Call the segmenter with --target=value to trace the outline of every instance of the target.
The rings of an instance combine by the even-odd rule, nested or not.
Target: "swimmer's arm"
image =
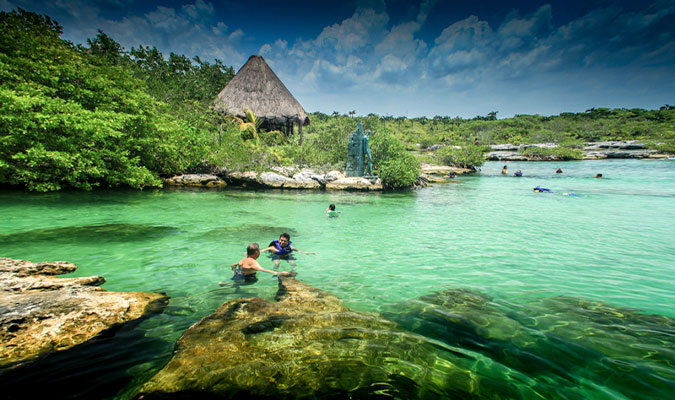
[[[263,272],[270,273],[276,275],[278,275],[279,274],[275,271],[269,270],[264,268],[257,262],[256,262],[251,266],[251,270],[252,269]]]
[[[272,252],[276,252],[277,250],[274,246],[270,246],[270,247],[264,249],[260,251],[261,253],[269,251]]]
[[[291,250],[294,251],[304,254],[310,254],[314,255],[317,253],[309,252],[302,251],[298,249],[297,249],[292,246],[290,246]]]

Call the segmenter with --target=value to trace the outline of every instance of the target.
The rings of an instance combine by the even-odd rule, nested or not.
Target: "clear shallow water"
[[[521,323],[529,317],[535,323],[523,323],[528,330],[547,329],[538,324],[553,315],[560,324],[583,324],[587,307],[560,314],[560,308],[541,307],[547,300],[559,296],[602,301],[611,306],[640,309],[643,313],[675,317],[675,161],[606,160],[559,163],[507,163],[510,173],[521,168],[524,177],[501,176],[502,163],[486,163],[480,174],[409,193],[370,194],[293,191],[105,191],[38,194],[10,191],[0,193],[0,256],[34,261],[65,260],[78,264],[77,276],[104,275],[108,291],[164,291],[172,298],[166,312],[119,331],[118,337],[88,351],[86,357],[64,356],[24,375],[22,379],[63,380],[64,369],[74,376],[91,374],[92,386],[98,397],[124,396],[170,356],[173,343],[186,328],[231,298],[257,296],[271,299],[276,291],[276,279],[263,273],[259,282],[238,294],[217,284],[230,278],[228,265],[240,259],[248,242],[258,242],[263,246],[287,230],[296,248],[318,254],[297,256],[297,278],[340,297],[349,306],[362,311],[386,312],[420,301],[416,299],[447,289],[464,288],[491,297],[490,304]],[[675,388],[674,356],[659,372],[646,372],[660,383],[632,391],[600,382],[585,368],[574,373],[583,398],[658,398],[664,388]],[[670,343],[649,344],[658,353],[674,355],[672,330],[664,328]],[[331,220],[322,213],[330,202],[345,214]],[[538,184],[557,193],[533,193],[532,188]],[[615,348],[621,361],[621,341],[604,340]],[[487,357],[516,369],[496,354],[487,352]],[[530,375],[518,385],[536,387]],[[429,327],[418,332],[441,340]],[[263,257],[260,264],[271,268],[272,261]],[[120,349],[120,338],[128,338],[126,348]],[[609,179],[592,178],[598,171]],[[562,352],[571,342],[558,343]],[[570,398],[570,393],[560,392],[561,398]],[[399,317],[403,326],[410,319]],[[552,364],[560,354],[552,353]],[[553,173],[558,166],[564,174]],[[580,197],[561,195],[572,192]]]

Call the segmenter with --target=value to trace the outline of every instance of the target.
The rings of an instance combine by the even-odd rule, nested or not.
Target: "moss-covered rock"
[[[497,380],[484,376],[475,368],[476,360],[456,349],[448,349],[423,337],[398,329],[394,323],[377,315],[349,310],[335,297],[292,278],[281,277],[277,303],[254,298],[231,300],[188,329],[178,341],[173,359],[141,388],[136,398],[181,398],[187,396],[215,398],[371,398],[431,399],[453,397],[470,398],[484,390],[518,397],[514,388],[505,382],[493,385]]]

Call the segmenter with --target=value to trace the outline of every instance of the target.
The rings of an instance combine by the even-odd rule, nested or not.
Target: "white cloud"
[[[202,0],[176,7],[159,6],[143,15],[130,15],[119,20],[109,19],[103,11],[105,7],[117,7],[122,9],[133,0],[58,0],[50,3],[25,0],[19,0],[12,5],[5,0],[0,0],[14,7],[18,6],[28,10],[49,15],[65,26],[63,37],[76,43],[86,43],[87,39],[95,36],[99,28],[127,49],[141,45],[155,46],[166,56],[172,52],[190,57],[197,56],[205,60],[219,59],[227,65],[239,65],[246,59],[240,49],[241,43],[247,37],[242,29],[230,30],[224,22],[217,19],[213,3]]]

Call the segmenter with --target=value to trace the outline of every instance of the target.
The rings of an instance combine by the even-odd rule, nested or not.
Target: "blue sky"
[[[261,54],[307,111],[372,113],[408,117],[441,115],[471,117],[497,111],[500,118],[521,114],[554,115],[563,112],[579,112],[594,107],[657,108],[665,104],[675,104],[675,0],[639,1],[441,1],[376,0],[323,2],[298,0],[278,1],[208,1],[58,0],[46,1],[0,0],[0,9],[6,12],[17,7],[54,17],[64,28],[63,38],[82,44],[100,29],[128,49],[142,45],[155,46],[167,56],[171,52],[212,61],[217,58],[238,70],[251,54]]]

